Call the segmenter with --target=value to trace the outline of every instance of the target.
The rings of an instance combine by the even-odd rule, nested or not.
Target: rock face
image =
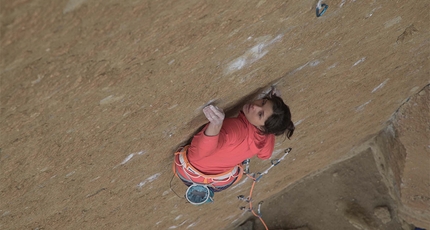
[[[396,127],[399,131],[399,139],[404,145],[407,156],[405,160],[403,173],[400,184],[400,194],[402,206],[400,210],[402,218],[415,225],[425,227],[429,230],[430,222],[430,175],[429,171],[430,165],[430,95],[429,86],[427,86],[401,107],[394,118]]]
[[[288,156],[257,183],[253,194],[254,200],[264,200],[263,216],[271,227],[299,229],[358,229],[406,229],[411,224],[429,229],[428,160],[428,90],[419,92],[429,81],[430,35],[428,1],[357,0],[330,0],[328,9],[322,17],[315,16],[316,0],[292,1],[123,0],[11,0],[0,2],[0,229],[233,229],[251,216],[239,209],[244,204],[235,197],[249,194],[250,180],[244,179],[233,188],[216,194],[214,203],[197,207],[187,204],[183,198],[186,188],[172,173],[173,152],[207,121],[202,112],[202,107],[210,102],[225,110],[228,116],[234,116],[243,105],[275,84],[291,109],[296,128],[292,140],[277,137],[272,158],[279,158],[287,147],[292,149]],[[250,172],[261,172],[270,166],[270,161],[251,159]],[[385,207],[390,211],[391,221],[385,223],[374,214],[375,207]]]
[[[419,159],[428,165],[430,156],[426,142],[422,137],[428,137],[430,124],[429,109],[430,99],[427,95],[430,91],[429,85],[407,100],[393,115],[386,128],[357,148],[352,157],[305,178],[292,185],[267,201],[263,209],[264,219],[269,224],[269,229],[295,229],[299,226],[308,226],[311,230],[336,229],[382,229],[386,230],[399,229],[410,230],[415,226],[428,228],[430,215],[430,205],[428,201],[430,180],[427,168],[409,164],[415,159]],[[256,229],[265,229],[256,219]],[[423,174],[415,173],[413,177],[408,174],[418,170]],[[406,180],[409,185],[404,185]],[[413,148],[417,151],[409,151]],[[414,196],[418,199],[410,199]]]
[[[374,210],[374,215],[379,219],[385,224],[391,221],[391,215],[389,210],[388,207],[384,206],[382,207],[376,207]]]

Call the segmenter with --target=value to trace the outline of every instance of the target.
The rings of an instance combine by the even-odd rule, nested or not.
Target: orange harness
[[[216,188],[228,185],[234,182],[234,184],[238,182],[241,178],[243,174],[243,167],[240,165],[235,166],[235,167],[228,171],[220,174],[212,175],[207,175],[203,173],[198,170],[188,161],[187,154],[187,150],[189,146],[188,145],[182,148],[181,148],[175,153],[175,157],[173,167],[173,171],[178,178],[194,183],[198,184],[211,185]]]

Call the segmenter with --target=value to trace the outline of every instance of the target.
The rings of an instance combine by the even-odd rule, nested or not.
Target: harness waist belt
[[[221,180],[229,178],[232,176],[236,175],[237,171],[238,173],[238,166],[234,167],[230,172],[214,175],[207,175],[202,173],[190,165],[188,161],[183,158],[186,153],[184,154],[179,154],[179,159],[180,163],[182,166],[186,166],[185,169],[190,172],[196,175],[200,176],[217,180]]]
[[[189,146],[185,146],[177,151],[175,154],[175,158],[173,166],[173,171],[177,176],[194,183],[205,184],[211,184],[215,186],[222,186],[229,183],[234,183],[238,182],[241,178],[243,173],[243,169],[240,164],[234,167],[228,171],[220,174],[214,175],[207,175],[201,172],[193,166],[189,161],[187,157],[187,150]]]

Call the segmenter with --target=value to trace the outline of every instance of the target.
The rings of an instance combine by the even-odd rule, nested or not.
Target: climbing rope
[[[260,201],[258,204],[257,213],[254,211],[252,203],[252,195],[256,182],[258,182],[262,177],[262,176],[266,175],[269,171],[271,169],[280,163],[289,153],[292,149],[293,148],[287,148],[285,151],[283,156],[279,159],[275,159],[271,161],[271,166],[262,173],[256,173],[258,174],[250,173],[249,174],[249,170],[245,170],[246,175],[251,179],[253,180],[250,191],[249,195],[245,198],[243,195],[239,195],[237,198],[240,200],[247,202],[249,204],[249,208],[244,207],[240,207],[241,210],[245,210],[249,211],[261,221],[264,226],[266,230],[268,230],[268,228],[266,224],[262,218],[261,209],[262,203],[264,202]],[[250,160],[248,159],[243,163],[246,165],[246,169],[248,169]]]

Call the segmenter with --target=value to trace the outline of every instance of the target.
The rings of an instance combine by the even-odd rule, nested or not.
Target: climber
[[[280,97],[279,91],[273,88],[267,95],[260,99],[244,105],[238,116],[233,118],[225,118],[223,110],[214,105],[210,105],[203,108],[203,112],[209,122],[205,125],[203,129],[192,138],[191,144],[182,148],[175,153],[175,158],[173,168],[175,173],[187,186],[198,185],[207,187],[211,194],[208,198],[213,199],[213,192],[218,192],[226,189],[233,184],[238,182],[243,174],[242,162],[256,155],[259,159],[266,159],[270,158],[274,149],[275,136],[285,135],[289,140],[293,133],[295,128],[291,118],[290,110]],[[187,194],[191,194],[194,192],[187,190]],[[199,194],[202,191],[200,187]]]

